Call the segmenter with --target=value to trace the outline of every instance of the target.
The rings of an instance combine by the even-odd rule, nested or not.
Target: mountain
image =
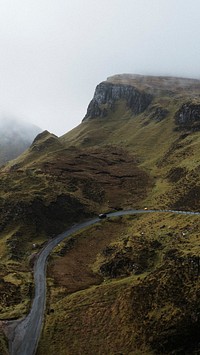
[[[0,169],[0,187],[1,193],[0,206],[1,298],[0,305],[1,319],[21,317],[28,309],[32,292],[32,263],[28,264],[47,239],[64,230],[68,226],[100,213],[118,209],[140,209],[200,211],[199,159],[200,141],[200,81],[194,79],[123,74],[113,76],[98,85],[81,124],[60,138],[46,131],[39,134],[28,149],[20,156]],[[47,308],[43,333],[38,350],[38,354],[104,354],[194,354],[199,352],[200,306],[199,215],[180,215],[168,212],[105,219],[98,224],[72,236],[56,248],[49,259]],[[0,337],[2,349],[6,347],[4,339]]]
[[[29,147],[35,137],[42,130],[36,126],[16,119],[11,117],[4,117],[6,116],[0,118],[0,165],[2,165],[6,162],[17,157],[18,156]]]

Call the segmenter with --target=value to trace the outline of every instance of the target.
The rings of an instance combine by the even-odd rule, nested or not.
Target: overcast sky
[[[113,74],[128,73],[159,75],[170,75],[200,78],[200,27],[199,23],[200,7],[200,0],[0,0],[0,115],[4,114],[18,117],[31,122],[58,135],[62,135],[80,123],[86,112],[87,107],[92,97],[97,84]]]

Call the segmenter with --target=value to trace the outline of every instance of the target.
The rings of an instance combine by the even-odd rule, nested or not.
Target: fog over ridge
[[[200,79],[200,51],[199,42],[200,38],[199,21],[200,4],[199,0],[87,0],[76,0],[72,1],[64,0],[1,0],[0,5],[0,43],[1,47],[0,68],[0,103],[2,112],[9,112],[19,117],[26,117],[28,121],[58,135],[63,134],[80,123],[86,112],[87,106],[93,95],[96,85],[114,74],[127,73],[164,76],[194,78]]]
[[[15,117],[3,114],[1,114],[0,117],[0,136],[3,137],[8,138],[14,135],[16,135],[28,141],[32,140],[36,135],[42,131],[42,129],[33,124]]]

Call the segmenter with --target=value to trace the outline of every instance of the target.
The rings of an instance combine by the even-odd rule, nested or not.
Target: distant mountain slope
[[[7,117],[1,118],[0,116],[0,166],[6,162],[17,157],[18,156],[29,147],[35,137],[41,130],[40,128],[32,124]]]

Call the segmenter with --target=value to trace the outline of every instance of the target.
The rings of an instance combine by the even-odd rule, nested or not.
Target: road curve
[[[74,233],[100,222],[100,218],[96,217],[88,221],[77,224],[57,236],[48,242],[46,246],[41,250],[35,263],[34,270],[35,293],[30,312],[25,319],[18,324],[14,330],[12,338],[9,342],[9,355],[34,355],[36,352],[42,328],[42,324],[45,310],[46,300],[46,261],[48,256],[55,246]],[[129,210],[125,210],[108,213],[107,216],[111,217],[145,213],[155,213],[159,212],[164,213],[170,212],[171,213],[195,215],[199,215],[200,212],[193,212],[169,210],[136,210],[133,209]]]

